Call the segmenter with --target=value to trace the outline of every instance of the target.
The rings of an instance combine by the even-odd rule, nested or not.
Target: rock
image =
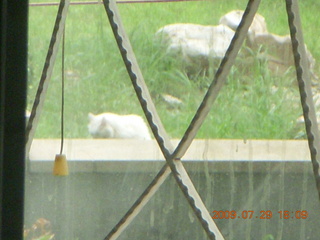
[[[180,99],[168,94],[163,94],[161,95],[163,100],[167,103],[170,108],[179,108],[183,103],[181,99],[180,101]]]

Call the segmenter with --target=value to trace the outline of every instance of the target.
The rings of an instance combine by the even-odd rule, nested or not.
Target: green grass
[[[65,98],[65,138],[89,138],[87,130],[87,112],[99,113],[108,111],[123,114],[133,113],[143,115],[141,108],[137,100],[113,37],[103,5],[88,5],[84,6],[70,6],[67,19],[65,61],[66,75]],[[202,99],[213,76],[198,76],[190,81],[178,62],[165,56],[162,48],[154,41],[154,33],[162,26],[177,22],[185,22],[216,25],[222,15],[233,9],[244,9],[246,1],[236,1],[214,0],[216,1],[142,4],[120,4],[119,8],[127,32],[130,38],[143,74],[165,127],[172,138],[180,138],[190,122]],[[297,132],[295,120],[301,114],[297,88],[291,73],[280,77],[273,76],[266,68],[265,64],[255,60],[250,76],[236,68],[232,69],[227,83],[223,88],[208,117],[198,133],[197,138],[261,138],[284,139],[293,138]],[[29,11],[29,64],[28,109],[31,109],[47,51],[58,7],[31,7]],[[61,50],[58,55],[41,117],[36,134],[36,138],[56,138],[60,136],[61,60]],[[288,34],[284,1],[280,0],[273,1],[263,0],[259,12],[265,17],[270,31],[279,34]],[[320,50],[316,41],[317,27],[317,0],[301,4],[302,18],[306,43],[316,59],[320,60]],[[185,104],[178,110],[170,110],[159,96],[163,93],[171,94],[181,99]]]

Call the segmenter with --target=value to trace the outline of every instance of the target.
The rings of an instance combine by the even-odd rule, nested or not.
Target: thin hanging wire
[[[63,33],[64,28],[67,14],[70,2],[70,0],[61,0],[60,2],[58,11],[53,31],[51,38],[50,43],[45,62],[42,72],[38,88],[26,130],[26,154],[28,155],[40,117],[43,107],[50,81],[57,54]]]
[[[63,31],[62,48],[62,58],[61,75],[61,113],[61,140],[60,151],[60,155],[61,155],[63,151],[64,141],[64,92],[65,74],[65,61],[64,63],[65,57],[65,27]]]

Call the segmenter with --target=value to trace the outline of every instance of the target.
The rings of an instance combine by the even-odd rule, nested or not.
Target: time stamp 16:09
[[[231,210],[233,211],[225,210],[223,211],[212,211],[212,219],[270,219],[274,218],[283,219],[307,219],[308,217],[308,211],[304,210],[291,211],[285,210],[278,211],[274,212],[270,210],[263,211],[259,211],[247,210],[239,211]]]

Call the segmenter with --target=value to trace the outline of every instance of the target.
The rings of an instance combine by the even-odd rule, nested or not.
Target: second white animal
[[[141,139],[150,140],[151,138],[148,128],[143,118],[137,115],[120,115],[112,113],[104,113],[96,115],[89,113],[88,118],[89,116],[89,120],[88,129],[90,134],[95,138],[112,138]]]

